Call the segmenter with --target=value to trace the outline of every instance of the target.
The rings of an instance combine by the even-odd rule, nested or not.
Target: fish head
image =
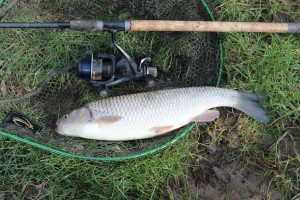
[[[75,136],[75,137],[80,135],[82,127],[89,121],[90,121],[92,117],[90,112],[88,108],[86,107],[81,107],[83,108],[76,109],[67,114],[62,117],[57,121],[56,126],[55,132],[56,132],[59,134],[69,136]]]

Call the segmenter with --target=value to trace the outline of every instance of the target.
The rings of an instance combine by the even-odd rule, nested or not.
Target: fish
[[[88,103],[84,106],[74,110],[58,119],[55,131],[61,135],[85,138],[90,139],[108,141],[122,141],[144,139],[159,136],[179,128],[193,122],[211,122],[218,118],[220,114],[215,108],[220,107],[231,107],[240,110],[258,121],[266,123],[270,121],[260,102],[269,100],[267,96],[243,92],[235,90],[216,87],[188,87],[153,91],[112,97]]]

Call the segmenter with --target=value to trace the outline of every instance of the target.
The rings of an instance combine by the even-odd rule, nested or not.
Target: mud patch
[[[277,191],[263,183],[264,180],[261,179],[261,175],[265,172],[262,170],[258,169],[254,166],[246,166],[242,163],[232,162],[218,168],[213,166],[213,169],[218,169],[218,171],[214,170],[212,173],[210,169],[209,172],[210,180],[208,183],[191,185],[191,187],[197,187],[201,197],[203,197],[206,199],[241,199],[246,198],[267,199],[269,196],[272,199],[281,199],[281,194]],[[198,179],[198,174],[194,174],[194,177],[192,177],[192,181]],[[190,183],[193,184],[193,181]]]
[[[233,109],[220,109],[220,122],[198,126],[198,130],[196,130],[196,137],[199,141],[199,146],[194,151],[197,156],[192,162],[193,167],[189,168],[189,179],[188,186],[193,198],[216,199],[284,199],[281,193],[274,188],[276,187],[267,181],[265,175],[268,170],[274,167],[265,162],[259,158],[253,158],[253,163],[243,160],[241,152],[239,148],[241,147],[241,137],[246,137],[240,135],[239,130],[248,119],[244,114]],[[277,141],[273,136],[264,141],[260,141],[259,146],[267,145],[268,148]]]
[[[246,165],[242,161],[231,160],[238,155],[234,152],[229,152],[225,145],[219,145],[218,148],[219,153],[216,154],[212,157],[208,152],[204,154],[202,159],[196,159],[195,163],[195,167],[190,168],[189,179],[189,187],[191,194],[193,194],[195,198],[200,196],[205,199],[242,199],[246,198],[265,199],[269,198],[272,199],[282,199],[281,194],[272,187],[265,183],[265,181],[262,177],[266,171],[257,167],[254,165]],[[209,161],[206,160],[210,157]]]

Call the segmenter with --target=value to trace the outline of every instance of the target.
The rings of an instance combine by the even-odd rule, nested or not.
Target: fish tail
[[[268,101],[269,99],[269,97],[263,95],[259,95],[252,93],[247,93],[239,92],[238,95],[238,101],[235,107],[237,109],[242,111],[248,115],[261,122],[265,122],[265,123],[269,122],[269,118],[266,115],[265,111],[260,104],[262,100],[263,101]]]

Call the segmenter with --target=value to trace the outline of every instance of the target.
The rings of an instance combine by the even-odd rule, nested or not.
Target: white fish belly
[[[154,137],[179,128],[189,123],[193,117],[202,113],[208,109],[205,107],[200,107],[193,109],[193,113],[188,110],[184,110],[181,112],[175,112],[169,111],[164,114],[156,113],[145,115],[135,115],[139,117],[128,117],[120,120],[121,121],[103,126],[98,126],[97,124],[89,123],[84,126],[80,135],[82,137],[92,139],[102,140],[117,141],[121,141],[139,139],[144,139]]]
[[[186,120],[184,122],[182,121],[178,122],[174,121],[172,122],[162,121],[156,124],[148,124],[133,126],[126,126],[122,123],[117,123],[105,126],[106,127],[100,127],[96,124],[92,124],[92,123],[84,125],[81,132],[79,136],[84,138],[101,140],[118,141],[122,140],[123,141],[127,140],[144,139],[154,137],[162,134],[176,129],[187,124],[190,121]],[[155,132],[155,128],[159,129],[166,127],[165,131],[161,132]]]

